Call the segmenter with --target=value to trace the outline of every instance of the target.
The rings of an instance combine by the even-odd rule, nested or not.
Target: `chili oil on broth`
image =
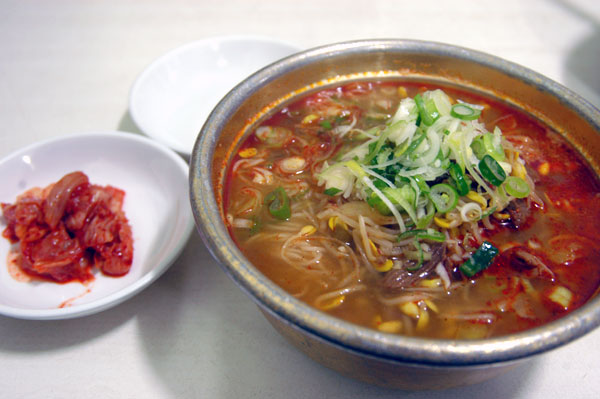
[[[551,321],[580,306],[594,294],[600,282],[598,239],[600,235],[600,186],[598,179],[580,155],[560,136],[531,118],[496,101],[452,88],[412,82],[385,81],[352,83],[312,93],[280,109],[260,125],[262,136],[255,131],[245,140],[231,163],[225,187],[225,210],[231,235],[246,257],[270,279],[297,298],[321,310],[351,322],[386,332],[441,338],[480,338],[517,332]],[[395,241],[393,217],[382,215],[365,202],[348,204],[338,196],[325,195],[315,176],[325,161],[332,161],[361,141],[357,136],[333,134],[335,128],[354,124],[353,128],[366,130],[385,123],[394,114],[401,98],[441,87],[452,99],[485,106],[480,118],[490,132],[497,126],[523,159],[535,185],[535,192],[543,202],[532,206],[532,216],[517,230],[501,211],[480,229],[481,237],[461,237],[462,261],[483,240],[488,240],[501,250],[490,267],[472,278],[461,277],[446,288],[435,273],[430,273],[415,285],[392,293],[381,287],[385,273],[377,271],[364,255],[371,245],[354,232],[367,228],[370,220],[379,226],[373,241]],[[264,199],[281,186],[289,196],[291,216],[286,220],[278,220],[268,209]],[[565,288],[572,296],[566,308],[551,299],[557,287]],[[333,205],[354,217],[347,220],[328,211]]]

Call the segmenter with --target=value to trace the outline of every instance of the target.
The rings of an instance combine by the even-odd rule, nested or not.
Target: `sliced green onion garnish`
[[[471,144],[471,148],[478,159],[482,159],[485,154],[492,156],[495,160],[500,161],[504,161],[506,157],[505,156],[504,150],[501,144],[501,137],[496,138],[494,134],[487,132],[482,135],[476,137]]]
[[[344,162],[344,165],[350,169],[350,170],[356,177],[361,178],[368,176],[366,172],[365,172],[357,161],[353,160],[349,160],[349,161]]]
[[[369,151],[363,160],[364,164],[370,164],[373,159],[378,155],[381,149],[384,145],[391,131],[390,129],[385,129],[380,135],[377,140],[369,145]]]
[[[430,224],[433,219],[435,215],[436,210],[432,202],[433,201],[428,201],[426,207],[426,213],[422,218],[417,221],[416,226],[418,229],[422,229],[426,227]]]
[[[409,271],[415,271],[419,269],[420,269],[423,264],[424,258],[423,250],[417,238],[415,237],[414,243],[416,250],[417,248],[418,259],[418,263],[414,265],[410,266],[408,266],[405,268]]]
[[[334,187],[332,187],[325,190],[324,189],[324,194],[331,196],[334,196],[339,193],[343,191],[342,190]]]
[[[324,120],[320,122],[320,126],[327,130],[331,130],[332,129],[332,125],[330,121],[326,120]]]
[[[449,212],[456,207],[458,200],[458,193],[453,187],[449,185],[444,183],[440,183],[432,187],[428,195],[438,212],[443,213]]]
[[[393,188],[387,187],[382,190],[383,194],[394,204],[401,206],[405,212],[409,215],[412,220],[416,223],[417,219],[415,209],[414,210],[415,193],[413,189],[408,185],[397,188]]]
[[[462,196],[466,195],[470,190],[469,184],[467,182],[466,177],[461,168],[458,164],[452,163],[449,168],[449,173],[455,184],[459,195]]]
[[[425,193],[429,193],[430,192],[430,188],[426,181],[423,177],[419,175],[414,175],[413,178],[417,184],[421,192]]]
[[[278,187],[274,190],[265,197],[265,203],[268,207],[269,213],[274,217],[280,220],[284,220],[288,219],[291,215],[290,201],[288,196],[283,187]]]
[[[442,233],[432,229],[413,229],[415,230],[410,230],[400,234],[397,239],[398,241],[402,241],[408,238],[415,237],[421,239],[438,242],[445,242],[446,236]]]
[[[490,243],[485,240],[480,247],[473,253],[471,257],[460,266],[459,267],[460,271],[466,276],[471,277],[485,269],[491,265],[493,259],[500,251]]]
[[[425,139],[427,134],[419,129],[418,129],[410,144],[404,153],[404,154],[409,155],[413,153]]]
[[[451,109],[451,114],[452,116],[462,120],[469,121],[478,119],[482,111],[473,108],[465,104],[459,103],[453,105]]]
[[[494,206],[494,207],[486,209],[482,214],[479,220],[484,219],[484,218],[489,216],[494,213],[497,209],[498,208]]]
[[[506,178],[503,186],[508,194],[514,197],[519,198],[525,198],[529,195],[530,191],[529,185],[522,179],[518,177],[514,176],[510,176]]]
[[[423,123],[427,126],[431,126],[440,116],[439,112],[436,107],[434,102],[432,99],[424,100],[420,94],[417,94],[414,98],[420,116]]]
[[[410,145],[410,140],[405,140],[403,144],[401,146],[397,146],[394,151],[393,154],[394,157],[397,158],[401,156],[406,152]]]
[[[488,180],[492,184],[495,186],[499,186],[505,181],[506,177],[506,173],[497,161],[491,156],[486,154],[479,163],[479,169],[484,178]]]

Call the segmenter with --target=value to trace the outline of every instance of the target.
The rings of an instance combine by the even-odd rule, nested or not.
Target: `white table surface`
[[[350,39],[381,38],[409,38],[442,41],[484,51],[526,66],[562,83],[600,107],[600,0],[528,1],[511,0],[471,1],[347,1],[302,0],[284,1],[148,1],[124,0],[98,1],[1,1],[0,6],[0,158],[25,145],[49,137],[93,130],[120,130],[140,133],[128,115],[128,92],[135,78],[154,58],[179,45],[210,36],[229,34],[255,34],[276,37],[305,48]],[[600,329],[565,347],[549,352],[505,375],[479,385],[437,392],[419,393],[385,390],[350,380],[313,362],[288,344],[268,324],[251,301],[224,275],[195,232],[183,253],[168,272],[138,296],[106,312],[78,319],[46,322],[18,320],[0,316],[0,397],[11,398],[332,398],[401,397],[422,398],[599,398],[600,386]]]

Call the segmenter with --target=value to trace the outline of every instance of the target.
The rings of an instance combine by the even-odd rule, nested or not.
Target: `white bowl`
[[[67,173],[79,170],[88,175],[91,184],[112,185],[125,191],[124,211],[131,225],[134,241],[134,252],[133,263],[129,273],[121,277],[109,277],[95,271],[95,279],[88,287],[78,282],[63,284],[39,281],[18,282],[9,274],[6,262],[10,244],[6,238],[0,239],[0,314],[25,319],[58,319],[78,317],[102,311],[126,300],[156,280],[173,262],[182,250],[193,229],[193,220],[189,203],[187,184],[188,166],[181,157],[169,149],[142,136],[120,132],[96,132],[57,138],[37,143],[17,151],[0,161],[0,202],[14,203],[19,194],[32,187],[44,187],[58,180]],[[5,224],[0,222],[0,228],[4,230]],[[69,306],[59,307],[68,302]]]
[[[147,67],[136,80],[130,92],[129,110],[133,120],[143,133],[159,141],[184,155],[190,155],[197,136],[205,120],[221,98],[238,83],[255,71],[275,61],[300,50],[292,45],[277,40],[254,36],[225,36],[205,39],[187,44],[171,51],[160,57]]]

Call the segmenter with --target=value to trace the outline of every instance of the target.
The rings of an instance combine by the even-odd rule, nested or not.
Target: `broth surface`
[[[440,338],[472,339],[509,334],[547,323],[581,306],[595,294],[600,283],[600,182],[586,162],[562,137],[526,115],[495,101],[452,88],[411,82],[385,81],[353,83],[313,93],[279,110],[252,133],[241,146],[228,171],[225,198],[227,223],[233,238],[247,258],[270,279],[297,298],[321,310],[348,321],[385,332]],[[441,88],[456,105],[459,100],[482,108],[479,120],[489,133],[499,127],[510,151],[506,153],[523,160],[532,191],[519,202],[528,208],[522,221],[506,209],[491,209],[492,200],[486,201],[480,220],[447,228],[442,227],[451,219],[449,213],[439,212],[423,228],[445,233],[446,240],[443,244],[427,239],[414,243],[409,239],[397,241],[401,231],[394,217],[352,196],[346,197],[338,190],[328,191],[322,177],[323,171],[366,140],[365,132],[384,132],[376,129],[392,119],[402,100]],[[485,242],[491,243],[499,252],[488,267],[468,277],[459,269]],[[415,262],[419,268],[405,274],[411,282],[398,287],[400,269],[415,268]],[[425,265],[434,259],[438,250],[443,251],[443,258],[437,266],[425,271]],[[429,185],[452,182],[446,174],[431,181]],[[407,215],[402,213],[407,230],[415,229]],[[285,199],[289,200],[290,216],[284,216]]]

